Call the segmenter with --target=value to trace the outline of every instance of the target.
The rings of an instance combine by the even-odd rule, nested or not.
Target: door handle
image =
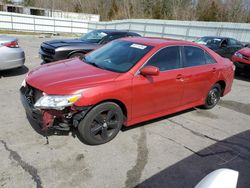
[[[212,71],[214,74],[216,72],[216,68],[213,68]]]
[[[183,81],[184,76],[182,74],[178,74],[176,77],[176,81],[177,80]]]

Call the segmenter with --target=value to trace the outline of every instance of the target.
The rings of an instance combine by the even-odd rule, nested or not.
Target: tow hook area
[[[86,107],[81,107],[79,110],[78,108],[79,112],[80,113],[76,113],[73,117],[73,126],[76,127],[78,126],[80,122],[85,116],[92,107],[93,106],[84,106]]]
[[[45,112],[45,109],[42,113],[42,130],[47,130],[53,126],[55,118],[57,117],[61,117],[63,116],[62,112],[54,110],[46,110]]]
[[[72,107],[68,109],[65,109],[61,111],[57,110],[42,110],[42,129],[43,131],[47,131],[49,129],[54,129],[64,131],[69,131],[71,126],[77,127],[80,122],[85,116],[91,107],[92,106],[88,106],[84,107]]]

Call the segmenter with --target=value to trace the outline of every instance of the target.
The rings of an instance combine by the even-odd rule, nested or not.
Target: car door
[[[160,72],[159,76],[144,76],[140,74],[135,75],[133,79],[132,110],[132,117],[135,118],[141,117],[150,114],[157,113],[171,109],[179,106],[183,91],[183,84],[181,76],[181,71],[180,48],[179,46],[170,46],[172,47],[167,47],[160,50],[148,60],[148,62],[143,66],[154,66],[159,68]]]
[[[211,86],[211,84],[215,78],[218,71],[216,68],[216,61],[206,52],[202,49],[198,47],[190,46],[183,46],[182,49],[183,65],[183,69],[184,89],[182,101],[182,105],[186,105],[194,103],[196,103],[203,100]]]

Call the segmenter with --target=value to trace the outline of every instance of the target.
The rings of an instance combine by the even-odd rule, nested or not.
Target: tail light
[[[14,48],[18,48],[19,46],[17,41],[13,41],[11,42],[3,43],[2,45],[7,47]]]

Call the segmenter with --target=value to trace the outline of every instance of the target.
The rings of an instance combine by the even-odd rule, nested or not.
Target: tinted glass
[[[180,68],[180,58],[179,47],[177,46],[173,46],[175,47],[168,47],[163,49],[158,52],[148,61],[147,65],[151,65],[159,68],[161,72],[162,71],[169,70]]]
[[[237,45],[237,41],[233,39],[229,39],[229,44],[232,45]]]
[[[205,52],[205,57],[207,65],[208,64],[215,64],[216,62],[210,55]]]
[[[201,37],[203,38],[199,38],[199,39],[194,42],[196,42],[200,44],[208,45],[212,45],[216,46],[220,45],[220,44],[222,40],[221,38],[207,37]]]
[[[152,46],[148,46],[127,41],[117,40],[111,42],[104,46],[94,51],[88,55],[83,59],[83,61],[94,66],[104,69],[116,72],[126,72],[130,69],[143,57],[153,48]]]
[[[221,44],[221,47],[226,47],[228,45],[228,41],[225,39],[224,39]]]
[[[91,42],[96,43],[98,42],[106,36],[107,36],[107,33],[100,31],[95,30],[95,31],[90,32],[85,35],[84,34],[81,38],[80,36],[80,40],[85,40]]]
[[[121,38],[127,36],[124,34],[120,34],[118,35],[111,35],[106,37],[101,43],[104,44],[116,39]]]
[[[185,46],[184,49],[184,56],[185,60],[184,63],[184,67],[189,67],[202,65],[206,64],[205,56],[204,55],[204,51],[202,49],[195,47],[189,46]]]

